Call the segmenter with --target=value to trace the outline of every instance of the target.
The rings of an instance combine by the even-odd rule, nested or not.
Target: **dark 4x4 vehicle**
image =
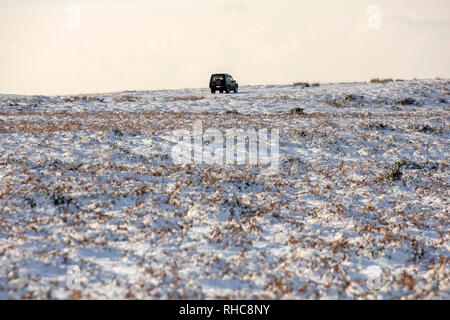
[[[221,93],[226,92],[226,93],[230,93],[230,91],[234,91],[236,94],[238,91],[238,83],[234,80],[233,79],[231,75],[227,74],[213,74],[211,77],[209,86],[213,95],[217,90]]]

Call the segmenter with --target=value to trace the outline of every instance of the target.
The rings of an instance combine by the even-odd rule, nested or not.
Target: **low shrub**
[[[291,109],[289,112],[290,114],[295,115],[304,114],[304,110],[302,108],[296,107],[298,108]]]
[[[404,105],[416,105],[418,104],[416,100],[412,98],[407,98],[402,100],[401,100],[397,102],[397,104]]]
[[[391,78],[382,79],[376,78],[374,78],[370,80],[370,83],[385,83],[392,82],[395,81]]]
[[[294,81],[293,86],[300,86],[304,88],[306,87],[310,87],[310,84],[307,82],[295,82]]]

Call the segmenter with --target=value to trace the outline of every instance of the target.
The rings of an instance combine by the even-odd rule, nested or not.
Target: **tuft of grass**
[[[397,165],[393,166],[395,167],[389,169],[386,174],[386,178],[391,180],[393,181],[397,181],[401,180],[403,174],[400,169],[401,166]]]
[[[222,205],[229,208],[229,211],[232,216],[235,217],[247,216],[248,217],[253,216],[257,213],[255,209],[251,206],[243,202],[238,198],[234,196],[233,196],[232,200],[224,199],[223,198]]]
[[[421,125],[416,128],[418,132],[431,134],[435,134],[437,130],[433,127],[429,125],[425,124],[426,125]]]
[[[383,175],[377,179],[378,182],[387,181],[397,181],[401,180],[403,176],[403,172],[401,170],[403,167],[403,170],[426,170],[428,171],[433,170],[437,170],[442,167],[443,169],[445,166],[445,164],[436,163],[432,162],[426,162],[418,163],[413,161],[405,160],[400,160],[391,165]]]
[[[386,172],[376,179],[377,182],[382,182],[391,181],[393,182],[401,180],[401,179],[403,175],[402,171],[400,170],[402,166],[404,166],[406,162],[405,160],[400,160],[402,161],[398,161],[388,168]]]
[[[352,94],[348,94],[350,95],[346,95],[343,99],[346,101],[360,101],[364,98],[363,96],[359,96]]]
[[[52,194],[50,198],[53,204],[60,209],[67,210],[68,210],[71,205],[79,209],[79,207],[75,199],[71,196],[55,192],[55,193]]]

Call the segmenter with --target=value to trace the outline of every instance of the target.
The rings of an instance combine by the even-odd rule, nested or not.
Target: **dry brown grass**
[[[164,101],[196,101],[201,100],[205,98],[204,96],[196,96],[193,95],[189,96],[180,96],[168,97],[164,98]]]
[[[36,135],[54,132],[75,131],[85,131],[89,130],[108,132],[115,128],[123,132],[135,131],[142,132],[161,132],[189,127],[197,120],[201,119],[206,127],[216,127],[219,123],[222,129],[234,127],[236,123],[247,128],[253,128],[258,129],[265,128],[269,129],[284,128],[280,123],[274,123],[273,120],[295,121],[298,117],[321,120],[338,119],[354,119],[363,118],[367,120],[380,121],[390,119],[404,119],[420,121],[424,120],[423,115],[415,115],[407,112],[392,114],[367,116],[355,114],[334,114],[312,113],[300,114],[296,112],[286,112],[274,114],[244,114],[236,113],[216,114],[177,112],[152,112],[134,113],[114,112],[86,113],[61,111],[53,113],[39,112],[0,112],[0,116],[14,117],[0,120],[0,133],[28,133]],[[426,120],[450,120],[446,114],[430,114]],[[293,99],[282,97],[279,99]]]
[[[134,96],[130,95],[121,95],[123,96],[113,98],[112,100],[115,102],[135,102],[138,98]]]
[[[257,100],[273,100],[277,102],[282,101],[299,101],[299,99],[295,97],[293,97],[286,95],[280,95],[278,96],[261,96],[255,97],[252,99]]]
[[[185,209],[189,209],[188,204],[183,202],[183,190],[189,188],[202,191],[204,187],[217,188],[216,192],[197,198],[206,204],[205,208],[221,207],[223,199],[229,199],[225,186],[240,187],[243,179],[255,184],[263,197],[267,191],[273,195],[268,202],[261,203],[243,198],[227,202],[222,208],[236,209],[241,212],[251,211],[252,215],[230,219],[223,223],[217,223],[207,231],[207,240],[219,248],[239,246],[247,250],[258,237],[264,234],[266,218],[276,219],[289,228],[289,237],[280,237],[280,243],[290,246],[287,254],[274,261],[274,271],[269,273],[260,288],[268,298],[287,298],[301,294],[307,297],[320,297],[317,288],[324,297],[329,289],[346,288],[359,283],[348,280],[334,283],[325,278],[324,282],[294,282],[289,264],[305,263],[305,270],[321,270],[323,276],[331,275],[339,280],[351,270],[343,262],[358,250],[363,255],[370,254],[366,244],[352,241],[353,236],[339,238],[333,241],[323,240],[319,230],[317,236],[297,234],[309,226],[294,214],[289,216],[285,212],[292,211],[308,218],[320,219],[325,226],[329,218],[343,221],[352,212],[361,211],[362,215],[379,219],[374,223],[370,220],[364,220],[354,226],[355,231],[368,237],[368,243],[379,241],[380,246],[401,247],[401,241],[409,241],[413,249],[413,261],[423,261],[423,243],[412,238],[406,238],[382,215],[375,217],[379,210],[377,201],[361,202],[361,205],[350,206],[333,191],[337,184],[335,178],[351,174],[356,171],[369,171],[373,164],[363,163],[357,166],[353,163],[343,161],[335,168],[314,166],[300,162],[300,167],[309,170],[307,175],[293,177],[287,167],[281,167],[279,175],[272,177],[258,177],[251,166],[236,168],[223,168],[219,166],[206,166],[199,168],[194,165],[182,167],[167,164],[148,167],[137,164],[129,165],[100,160],[88,164],[70,163],[46,167],[47,175],[40,177],[32,176],[33,171],[28,168],[29,158],[10,155],[1,158],[0,166],[18,174],[19,182],[6,177],[0,192],[0,199],[6,199],[15,194],[29,192],[29,186],[49,194],[61,213],[53,218],[55,223],[64,223],[64,228],[89,227],[87,216],[100,225],[108,224],[111,217],[108,213],[115,205],[102,201],[92,201],[92,205],[83,206],[81,214],[76,212],[77,194],[103,194],[107,192],[113,199],[125,197],[138,198],[129,206],[119,209],[132,219],[134,213],[147,212],[146,202],[158,204],[160,179],[154,179],[154,183],[144,183],[137,176],[170,177],[180,177],[183,173],[183,179],[176,178],[176,186],[170,190],[164,189],[164,205]],[[261,122],[267,122],[272,126],[276,120],[283,119],[283,126],[290,128],[294,127],[310,138],[314,132],[325,134],[330,126],[339,123],[334,119],[359,118],[354,115],[307,114],[300,117],[311,118],[315,130],[299,130],[298,117],[287,113],[265,115],[152,112],[142,113],[42,113],[42,118],[36,113],[18,114],[9,113],[0,122],[0,130],[33,130],[34,135],[40,130],[103,130],[109,133],[113,128],[124,132],[128,130],[149,131],[169,130],[179,125],[189,128],[195,119],[202,119],[206,126],[221,126],[226,121],[236,121],[233,125],[261,127]],[[236,265],[243,266],[247,258],[244,250],[241,256],[236,256],[221,267],[216,275],[235,277],[260,277],[259,272],[240,273]],[[428,211],[408,215],[393,203],[392,217],[397,218],[399,229],[413,223],[420,228],[427,223]],[[180,224],[180,229],[162,225],[151,229],[157,239],[171,239],[190,229],[196,221],[187,215]],[[339,189],[350,192],[365,190],[380,171],[374,171],[366,179],[348,177],[339,181]],[[420,279],[410,269],[397,275],[392,282],[406,290],[420,292]],[[300,201],[297,193],[280,193],[295,188],[314,197],[322,197],[329,202],[325,207],[293,205]],[[124,234],[134,226],[144,233],[149,232],[148,227],[130,220],[114,222],[115,232]],[[72,245],[105,247],[109,243],[84,236],[79,240],[72,240]],[[369,115],[378,121],[366,123],[368,128],[384,128],[385,118],[398,119],[396,115]],[[133,173],[126,180],[133,184],[126,187],[112,179],[110,173],[117,172]],[[415,193],[430,197],[426,192],[445,190],[444,186],[430,185],[416,188]],[[322,251],[324,255],[311,258],[302,258],[297,255],[304,248]],[[59,186],[53,187],[48,178],[71,169],[71,176],[65,175]],[[27,226],[32,230],[40,230],[36,223],[47,224],[51,222],[39,216]],[[0,218],[0,231],[12,234],[12,224]],[[148,267],[145,272],[156,278],[161,276],[158,271]],[[444,273],[437,268],[446,261],[429,267],[439,276]],[[139,298],[141,293],[135,288],[125,296]],[[309,172],[325,183],[319,185],[309,178]],[[29,207],[36,206],[32,198],[26,198],[24,204]],[[167,213],[171,216],[183,217],[183,210]],[[423,115],[404,114],[407,119],[414,117],[423,121]],[[172,261],[183,269],[182,262],[174,257]],[[113,141],[111,151],[121,151]],[[206,261],[214,261],[212,256],[201,256]],[[104,173],[108,180],[95,180]],[[79,177],[86,177],[85,183],[79,184]],[[167,272],[177,275],[176,268]],[[293,170],[292,174],[298,175],[298,170]],[[385,186],[375,186],[377,191]],[[71,298],[78,298],[75,292]],[[111,190],[104,186],[114,186]],[[41,165],[43,159],[35,164]]]
[[[370,80],[370,83],[385,83],[392,82],[395,81],[391,78],[382,79],[376,78],[374,78]]]
[[[103,102],[104,100],[104,98],[97,96],[92,96],[82,95],[80,96],[76,96],[64,97],[63,100],[65,102],[72,102],[70,103],[82,101],[91,102]]]

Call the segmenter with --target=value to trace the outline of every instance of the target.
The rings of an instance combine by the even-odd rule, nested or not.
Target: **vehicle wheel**
[[[234,89],[234,92],[237,93],[238,93],[238,89],[237,85]]]
[[[215,94],[216,90],[213,88],[211,88],[211,93],[214,94]]]
[[[230,86],[227,86],[226,88],[226,92],[227,94],[230,93]]]
[[[223,93],[223,89],[220,89],[219,92],[222,93]]]

